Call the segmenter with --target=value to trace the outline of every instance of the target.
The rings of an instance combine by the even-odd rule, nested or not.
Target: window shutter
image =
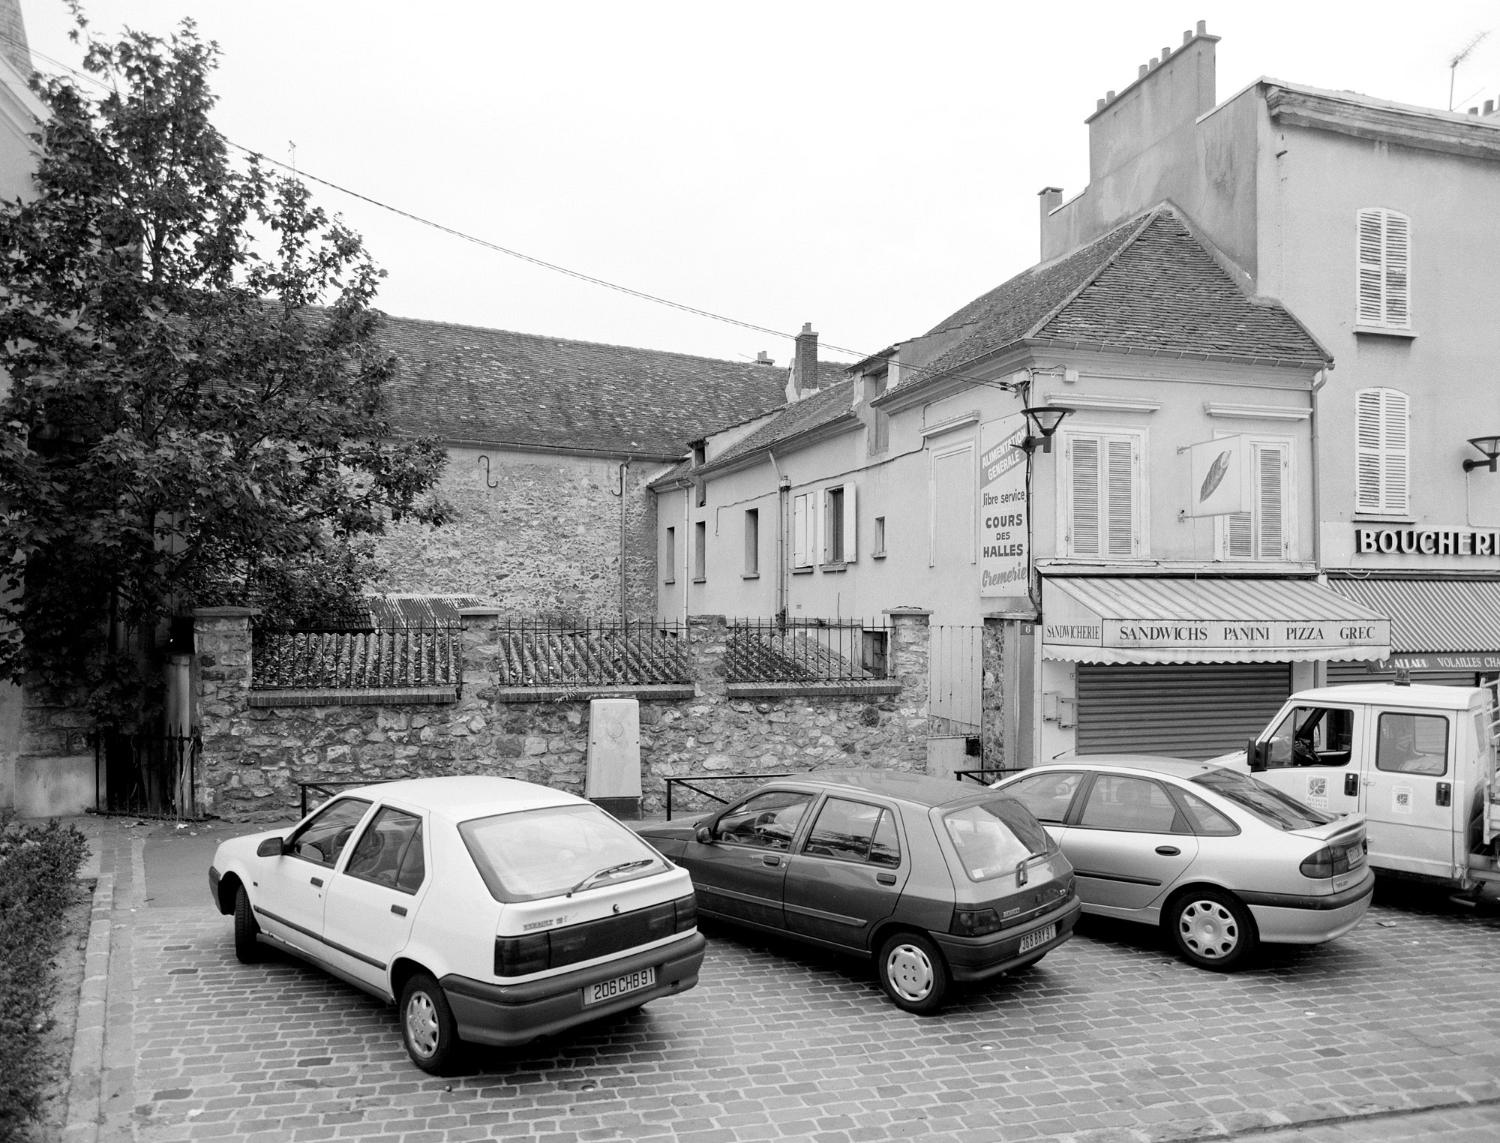
[[[1406,215],[1383,208],[1367,208],[1359,211],[1357,218],[1357,324],[1376,327],[1407,328],[1410,324],[1409,266],[1410,262],[1410,222]]]
[[[1393,390],[1385,390],[1383,436],[1382,444],[1384,459],[1383,499],[1386,506],[1385,511],[1405,515],[1409,510],[1409,400],[1406,394]]]
[[[852,484],[846,484],[844,488],[843,513],[843,559],[847,562],[855,561],[857,554],[856,529],[856,487]]]
[[[1385,224],[1385,299],[1384,324],[1404,328],[1410,325],[1409,300],[1409,221],[1405,216],[1386,211]]]
[[[1409,398],[1402,392],[1386,389],[1368,389],[1356,393],[1356,511],[1375,513],[1403,514],[1408,511],[1409,470]]]
[[[1108,524],[1108,545],[1106,555],[1128,557],[1135,555],[1135,542],[1137,531],[1135,527],[1134,466],[1134,447],[1132,439],[1112,438],[1105,441],[1107,471],[1105,508]]]
[[[1382,253],[1383,239],[1380,212],[1376,210],[1361,210],[1358,217],[1357,323],[1363,325],[1382,325],[1384,308],[1382,299],[1383,263]]]
[[[794,497],[793,506],[793,567],[811,567],[811,522],[807,494]]]
[[[1259,446],[1255,457],[1258,492],[1257,559],[1278,560],[1285,558],[1287,552],[1284,522],[1284,476],[1286,459],[1283,448],[1269,446]]]
[[[1095,438],[1075,437],[1070,442],[1071,464],[1071,516],[1070,525],[1072,554],[1080,556],[1100,556],[1100,484],[1099,441]]]

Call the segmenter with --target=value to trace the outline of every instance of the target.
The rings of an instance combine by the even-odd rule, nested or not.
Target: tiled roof
[[[1267,361],[1322,366],[1331,359],[1304,327],[1278,303],[1248,297],[1170,207],[1159,207],[1064,257],[1029,269],[972,302],[933,328],[930,334],[958,335],[960,340],[926,367],[914,371],[901,387],[913,386],[1020,342],[1039,342],[1109,352],[1141,352],[1172,356]]]
[[[660,458],[678,457],[691,442],[718,428],[760,415],[783,404],[787,372],[784,368],[429,321],[384,316],[377,337],[403,361],[392,387],[392,423],[397,430],[443,440]]]
[[[846,416],[852,416],[853,379],[826,386],[797,402],[787,405],[756,430],[702,467],[699,471],[710,471],[724,467],[745,456],[784,440],[832,423]]]

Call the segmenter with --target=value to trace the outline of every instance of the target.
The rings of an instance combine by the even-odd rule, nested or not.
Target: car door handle
[[[763,864],[770,867],[774,867],[781,864],[781,860],[779,856],[773,855],[764,855],[761,860]]]
[[[407,915],[407,908],[403,906],[395,904],[392,904],[390,908],[393,914],[403,917]]]
[[[894,885],[897,880],[896,875],[891,873],[877,873],[876,878],[878,883],[886,885]]]
[[[1167,845],[1162,845],[1155,848],[1155,852],[1159,855],[1167,857],[1179,856],[1181,852],[1178,847]]]
[[[310,880],[311,884],[316,887],[323,887],[324,883],[322,879],[318,877],[311,877]]]

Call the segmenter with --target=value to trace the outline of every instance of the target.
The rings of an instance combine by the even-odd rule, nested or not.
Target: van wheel
[[[237,960],[243,964],[259,963],[263,958],[264,952],[258,939],[259,927],[254,915],[245,888],[241,885],[236,888],[234,911],[234,948]]]
[[[1180,954],[1198,967],[1227,972],[1239,968],[1257,950],[1259,939],[1254,922],[1247,908],[1232,895],[1219,890],[1205,888],[1187,892],[1175,899],[1163,919]]]
[[[442,989],[431,975],[425,972],[417,972],[408,980],[402,990],[399,1010],[403,1042],[413,1062],[421,1069],[435,1075],[445,1074],[456,1058],[459,1042],[454,1017]]]
[[[951,976],[941,952],[929,938],[913,933],[898,933],[884,941],[877,956],[877,970],[881,986],[896,1005],[907,1011],[922,1015],[934,1014],[942,1005],[949,991]]]

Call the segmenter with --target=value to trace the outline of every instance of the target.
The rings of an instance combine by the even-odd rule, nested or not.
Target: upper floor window
[[[749,509],[745,511],[744,526],[744,575],[749,577],[758,576],[759,522],[759,509]]]
[[[1062,554],[1075,557],[1136,558],[1147,554],[1144,521],[1145,492],[1141,464],[1143,433],[1130,431],[1095,432],[1064,432],[1063,437],[1062,464],[1059,473],[1063,517],[1060,529]]]
[[[668,584],[675,583],[676,547],[675,527],[666,527],[663,538],[662,565],[664,571],[663,582]]]
[[[1366,513],[1404,515],[1409,514],[1409,438],[1409,397],[1395,389],[1373,388],[1356,392],[1356,511]]]
[[[827,565],[853,562],[856,553],[855,487],[847,484],[828,487],[818,492],[798,494],[793,499],[793,568],[811,568],[816,562]]]
[[[695,582],[703,582],[706,578],[706,553],[707,539],[706,522],[700,521],[694,523],[693,578]]]
[[[1406,330],[1410,328],[1410,221],[1406,215],[1384,208],[1364,208],[1358,212],[1357,235],[1357,326]]]
[[[1249,445],[1251,452],[1252,501],[1251,510],[1218,517],[1219,554],[1221,559],[1251,561],[1255,560],[1278,561],[1290,558],[1292,537],[1290,491],[1290,445],[1284,441],[1252,441]]]

